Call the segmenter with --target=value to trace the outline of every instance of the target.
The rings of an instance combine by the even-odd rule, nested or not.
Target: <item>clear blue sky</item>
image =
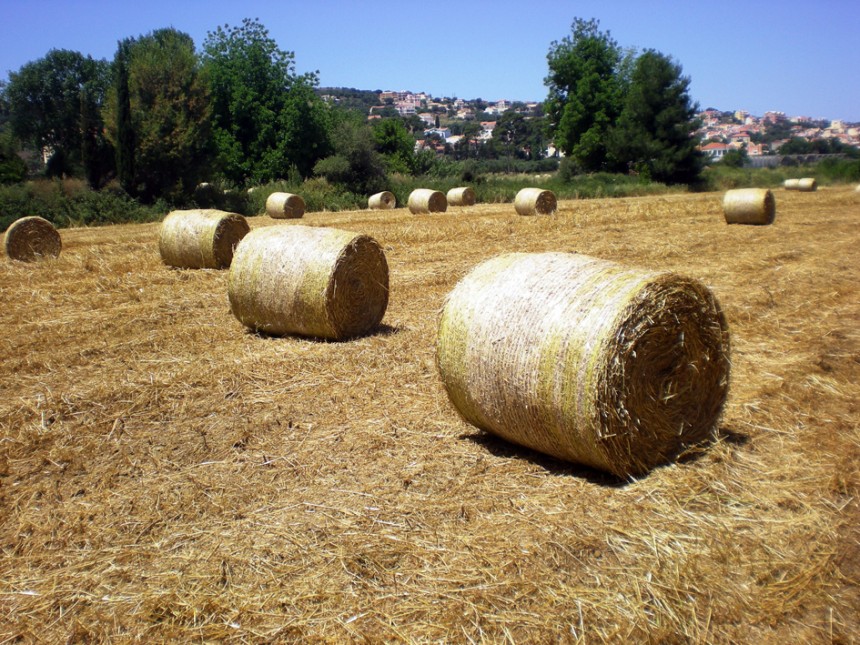
[[[376,89],[427,91],[433,95],[484,99],[543,100],[545,96],[546,55],[551,42],[569,35],[573,17],[596,18],[622,47],[652,48],[673,57],[691,79],[691,96],[702,108],[745,109],[757,116],[774,109],[789,114],[860,122],[860,48],[857,44],[860,15],[859,0],[748,0],[744,2],[733,0],[517,0],[476,1],[294,0],[273,1],[251,0],[138,0],[0,0],[0,79],[57,47],[111,60],[118,40],[170,26],[189,33],[200,48],[208,32],[221,24],[238,25],[244,17],[259,18],[282,49],[295,52],[297,72],[320,70],[320,85]]]

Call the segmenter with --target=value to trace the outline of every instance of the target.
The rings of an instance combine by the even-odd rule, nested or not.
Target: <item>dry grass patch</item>
[[[406,209],[306,215],[303,224],[348,229],[377,239],[390,265],[391,296],[381,329],[367,337],[336,343],[262,336],[248,331],[230,314],[226,271],[172,271],[158,257],[158,224],[64,230],[63,256],[45,264],[0,263],[0,389],[0,642],[164,641],[611,642],[855,642],[858,631],[858,477],[860,422],[860,265],[855,261],[859,205],[852,190],[781,194],[779,219],[770,227],[726,226],[718,194],[562,202],[555,218],[519,218],[506,206],[478,205],[463,212],[414,219]],[[478,263],[504,252],[574,251],[651,270],[679,272],[708,284],[723,306],[732,336],[732,381],[717,441],[680,462],[627,482],[551,459],[494,438],[460,421],[440,382],[434,360],[439,311],[452,287]],[[252,229],[275,224],[268,216],[248,219]]]

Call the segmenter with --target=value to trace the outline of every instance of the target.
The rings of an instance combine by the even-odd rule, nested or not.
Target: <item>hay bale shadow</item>
[[[245,334],[255,336],[261,339],[270,340],[294,339],[322,343],[335,343],[333,344],[353,342],[360,339],[378,336],[383,337],[391,336],[403,332],[402,328],[385,324],[379,324],[377,327],[365,333],[341,339],[333,339],[295,334],[286,334],[282,335],[270,334],[262,330],[257,329],[245,328]]]
[[[485,449],[495,456],[507,459],[517,459],[527,461],[541,468],[551,475],[573,477],[586,480],[591,483],[610,488],[621,488],[627,485],[632,481],[620,478],[610,473],[605,472],[583,465],[565,461],[510,442],[487,432],[477,431],[473,433],[462,433],[458,438],[462,440],[469,440]]]

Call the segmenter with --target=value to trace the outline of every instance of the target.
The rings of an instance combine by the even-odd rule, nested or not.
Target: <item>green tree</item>
[[[109,64],[105,61],[97,60],[74,51],[53,49],[43,58],[26,64],[10,75],[6,94],[9,105],[10,121],[14,134],[37,149],[52,154],[47,171],[54,175],[77,174],[84,170],[89,177],[94,174],[93,168],[83,168],[84,161],[93,164],[93,156],[83,152],[82,121],[86,122],[89,134],[99,137],[102,129],[99,115],[109,83]]]
[[[113,123],[116,129],[113,141],[115,147],[117,175],[120,184],[124,190],[130,194],[134,194],[135,174],[134,175],[135,135],[132,120],[129,87],[129,50],[134,39],[126,39],[119,42],[114,64],[114,72],[115,114],[106,116],[109,132]]]
[[[321,160],[315,165],[314,174],[326,178],[329,182],[339,184],[356,194],[371,194],[385,189],[386,177],[382,156],[376,151],[376,143],[372,129],[368,126],[362,115],[349,112],[338,112],[335,116],[332,138],[335,154]]]
[[[127,69],[128,105],[133,137],[132,191],[147,202],[163,196],[173,200],[191,194],[197,184],[209,174],[211,151],[210,107],[208,89],[202,76],[193,41],[189,35],[171,28],[157,30],[121,46],[117,64],[119,79],[123,68]],[[108,108],[109,133],[118,149],[123,149],[120,137],[120,122],[127,118],[120,107],[125,100],[118,80],[116,93],[111,96]]]
[[[572,25],[572,34],[561,41],[551,43],[548,55],[549,74],[544,80],[550,91],[544,108],[548,117],[548,129],[557,147],[586,172],[605,169],[608,154],[606,144],[608,131],[621,112],[622,89],[616,73],[622,58],[621,49],[608,33],[599,31],[599,22],[593,19],[587,21],[576,18]]]
[[[743,168],[747,161],[749,161],[745,145],[741,149],[734,149],[727,151],[719,161],[720,165],[733,168]]]
[[[286,97],[283,111],[280,116],[281,128],[280,127],[281,147],[285,157],[285,161],[295,167],[303,178],[311,177],[315,163],[331,154],[333,150],[330,136],[332,125],[332,118],[329,108],[316,94],[308,77],[299,77],[293,83]]]
[[[696,182],[704,165],[704,159],[697,147],[699,142],[693,135],[698,126],[695,115],[698,107],[689,96],[689,78],[683,76],[681,67],[666,56],[653,50],[648,50],[637,57],[628,81],[621,114],[609,133],[610,170],[623,171],[632,169],[652,180],[671,184]]]
[[[397,172],[406,174],[414,172],[414,151],[415,141],[400,118],[384,119],[376,121],[373,125],[373,132],[376,150],[382,155],[384,164],[389,172]]]
[[[509,109],[499,118],[493,131],[492,140],[496,151],[503,156],[514,157],[521,159],[540,159],[543,155],[544,144],[543,137],[543,120],[526,117],[521,113]]]
[[[285,108],[294,85],[299,82],[306,86],[317,87],[317,74],[296,75],[294,71],[294,53],[280,50],[263,25],[255,20],[245,19],[239,27],[223,26],[208,34],[203,46],[203,59],[212,92],[213,132],[217,155],[217,165],[223,176],[238,186],[250,182],[261,183],[285,176],[291,166],[308,169],[313,163],[299,157],[304,151],[325,149],[323,141],[315,147],[307,142],[294,144],[285,140],[282,131]],[[290,118],[299,118],[303,114],[295,102]],[[289,123],[294,135],[302,125],[294,120]],[[321,111],[315,108],[308,111],[315,118],[320,117]],[[307,96],[302,88],[295,96]]]

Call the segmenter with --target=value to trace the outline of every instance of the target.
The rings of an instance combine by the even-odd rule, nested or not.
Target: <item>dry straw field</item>
[[[719,193],[561,202],[555,217],[518,217],[510,205],[478,205],[415,217],[406,210],[306,214],[299,224],[340,228],[370,235],[382,244],[390,269],[390,302],[381,327],[371,335],[342,343],[268,337],[248,331],[229,311],[226,271],[170,269],[159,260],[157,224],[64,230],[62,256],[38,264],[0,261],[0,642],[453,642],[850,643],[860,641],[860,411],[860,195],[847,188],[824,188],[815,193],[776,190],[777,214],[773,226],[726,226]],[[647,269],[676,271],[708,284],[723,306],[732,334],[732,379],[717,441],[679,461],[629,482],[512,446],[464,423],[447,400],[434,363],[437,326],[445,295],[479,261],[512,251],[575,251]],[[295,225],[263,216],[250,219],[251,227]]]

